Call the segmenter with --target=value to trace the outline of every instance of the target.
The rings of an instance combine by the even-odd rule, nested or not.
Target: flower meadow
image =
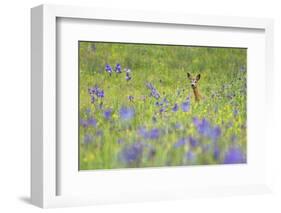
[[[83,170],[133,168],[223,164],[238,164],[247,162],[246,150],[247,146],[247,50],[240,48],[225,48],[161,45],[89,42],[79,41],[79,168]],[[196,103],[190,82],[187,77],[187,72],[202,75],[197,87],[202,97],[200,101]]]

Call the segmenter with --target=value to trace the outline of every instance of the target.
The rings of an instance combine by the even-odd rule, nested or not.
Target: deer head
[[[197,77],[193,77],[190,73],[187,73],[187,78],[190,80],[191,86],[193,89],[197,88],[198,84],[198,82],[200,79],[201,75],[199,74],[195,76]]]

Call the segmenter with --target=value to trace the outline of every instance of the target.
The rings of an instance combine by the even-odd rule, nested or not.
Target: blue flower
[[[221,132],[221,128],[219,126],[215,126],[213,129],[212,127],[209,133],[209,137],[214,141],[218,140],[219,136],[220,138]]]
[[[196,159],[197,161],[197,157],[196,153],[195,153],[190,150],[190,151],[187,152],[186,155],[187,160],[191,163],[195,163]]]
[[[144,137],[146,139],[157,139],[159,138],[161,133],[159,129],[155,128],[151,129],[153,130],[147,131],[144,127],[140,127],[142,128],[139,128],[138,132],[140,136]]]
[[[177,112],[179,107],[178,108],[178,104],[176,102],[174,106],[172,109],[173,112]]]
[[[183,101],[181,108],[182,106],[182,111],[184,112],[188,112],[190,108],[190,102],[189,101],[185,101],[184,103]]]
[[[95,86],[93,87],[92,87],[88,89],[88,93],[91,95],[94,95],[96,92],[98,88],[99,87]]]
[[[151,91],[150,95],[155,98],[158,99],[160,98],[160,95],[156,88],[150,83],[146,83],[147,88],[150,89],[150,93]]]
[[[121,73],[121,66],[118,62],[118,64],[116,64],[115,71],[117,73]]]
[[[158,111],[161,113],[165,112],[166,108],[164,107],[163,107]]]
[[[197,140],[191,136],[189,138],[189,142],[192,147],[196,147],[199,143],[198,140]]]
[[[89,125],[90,125],[94,127],[96,127],[97,122],[96,119],[92,118],[89,118],[87,122],[88,124]]]
[[[110,65],[108,64],[106,64],[105,68],[106,72],[108,72],[111,76],[112,70],[112,69]]]
[[[124,148],[121,153],[121,158],[126,164],[130,164],[139,160],[140,160],[141,157],[143,152],[143,145],[140,143],[135,143],[131,145]]]
[[[104,90],[98,89],[96,93],[97,97],[102,98],[104,97]]]
[[[216,126],[213,128],[207,119],[203,118],[201,121],[197,118],[193,118],[193,122],[197,129],[198,133],[206,137],[208,137],[214,141],[215,141],[220,137],[221,133],[221,128],[218,126]]]
[[[91,140],[93,139],[91,135],[87,134],[85,134],[84,137],[84,144],[88,144],[93,141]]]
[[[151,130],[149,134],[149,138],[151,139],[155,139],[159,138],[160,134],[160,133],[159,129],[155,128]]]
[[[129,72],[126,72],[126,77],[124,78],[128,81],[132,79],[132,77],[131,77]]]
[[[186,143],[186,139],[184,138],[182,138],[178,140],[177,143],[174,144],[174,147],[177,148],[178,148],[185,145]]]
[[[110,119],[111,118],[112,110],[110,109],[104,111],[104,116],[106,119]]]
[[[80,119],[80,125],[81,125],[85,128],[89,127],[88,126],[88,122],[86,120]]]
[[[94,103],[95,101],[95,96],[91,96],[91,103]]]
[[[129,120],[133,118],[135,113],[134,109],[132,108],[126,107],[122,107],[119,112],[121,119],[125,120]]]
[[[96,86],[92,87],[88,89],[88,93],[90,94],[91,98],[91,103],[94,103],[97,96],[98,99],[99,98],[103,98],[104,96],[104,91],[102,89],[98,88],[97,84]]]
[[[246,163],[246,158],[243,152],[237,147],[230,147],[228,151],[226,153],[224,159],[224,164],[231,164]]]
[[[220,151],[218,145],[215,145],[214,148],[213,153],[215,160],[219,160],[220,155]]]

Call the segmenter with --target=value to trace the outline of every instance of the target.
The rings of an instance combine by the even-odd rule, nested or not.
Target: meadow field
[[[79,41],[79,50],[79,165],[81,170],[132,168],[199,165],[247,163],[247,108],[247,50],[240,48],[226,48],[133,44],[90,42]],[[196,83],[201,96],[200,101],[195,101],[191,81],[187,76],[187,72],[195,77],[200,73],[200,79]]]

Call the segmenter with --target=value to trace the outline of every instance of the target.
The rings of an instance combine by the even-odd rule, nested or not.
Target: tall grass
[[[236,48],[218,48],[131,44],[79,42],[80,107],[80,124],[79,128],[80,170],[144,167],[218,164],[246,162],[246,137],[246,74],[247,50]],[[201,74],[198,87],[203,97],[199,103],[195,102],[191,86],[186,73]],[[116,64],[120,66],[115,72]],[[125,72],[128,68],[132,72]],[[154,89],[146,85],[151,84]],[[111,73],[109,66],[113,69]]]

